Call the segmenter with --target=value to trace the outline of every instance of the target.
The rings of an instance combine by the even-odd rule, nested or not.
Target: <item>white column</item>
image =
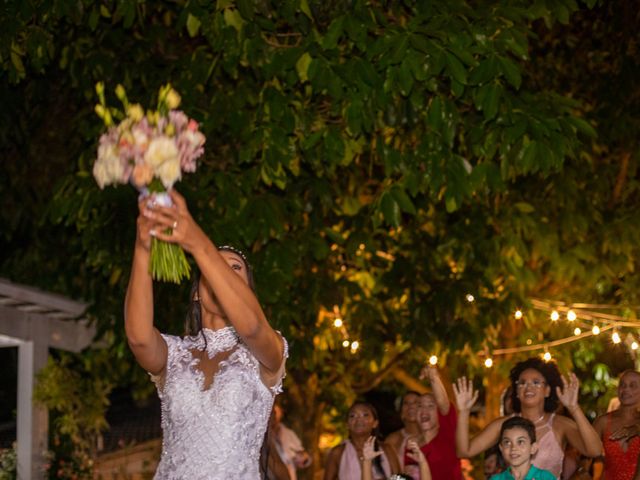
[[[34,372],[33,355],[33,341],[24,341],[19,345],[18,366],[17,420],[17,476],[18,480],[24,480],[29,479],[31,474],[32,452],[32,441],[31,437],[33,421],[32,420],[32,401]]]
[[[33,390],[35,383],[35,374],[46,365],[48,350],[47,343],[29,341],[22,341],[19,346],[18,364],[17,425],[17,480],[36,480],[44,478],[44,456],[47,449],[48,421],[48,413],[46,409],[33,403]]]

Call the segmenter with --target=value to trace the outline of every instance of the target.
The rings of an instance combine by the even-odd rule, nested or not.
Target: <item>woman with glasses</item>
[[[585,456],[596,457],[602,454],[602,442],[581,409],[578,403],[579,382],[573,372],[568,379],[560,375],[556,363],[546,362],[538,358],[531,358],[515,365],[511,372],[513,416],[519,416],[529,419],[535,424],[538,441],[538,451],[533,460],[535,467],[551,471],[557,478],[561,477],[565,446],[569,444]],[[472,457],[486,450],[498,442],[502,423],[511,416],[502,416],[492,421],[475,437],[469,439],[469,411],[478,398],[478,391],[474,390],[471,380],[463,376],[453,385],[459,412],[456,434],[456,445],[459,457]],[[558,402],[562,403],[573,418],[556,414]]]

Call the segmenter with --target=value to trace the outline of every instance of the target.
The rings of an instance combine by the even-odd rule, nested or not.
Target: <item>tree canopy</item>
[[[400,367],[416,372],[427,351],[476,351],[492,342],[515,343],[536,325],[519,327],[510,338],[490,334],[531,297],[638,305],[638,104],[638,14],[632,1],[612,2],[557,0],[390,2],[381,1],[243,0],[148,2],[143,0],[93,1],[5,1],[0,18],[0,90],[5,108],[0,120],[0,145],[7,174],[0,179],[3,196],[0,274],[92,302],[91,312],[109,348],[85,353],[83,369],[98,369],[116,384],[137,384],[140,391],[151,391],[144,372],[134,367],[123,336],[121,313],[135,231],[136,191],[127,187],[99,189],[90,174],[102,125],[93,112],[95,82],[104,81],[115,103],[114,87],[121,82],[134,100],[147,104],[161,85],[169,81],[182,94],[184,110],[199,121],[207,137],[206,152],[196,172],[178,184],[200,224],[216,243],[230,243],[247,250],[256,271],[258,293],[272,323],[290,340],[288,388],[296,408],[307,408],[309,438],[320,435],[323,406],[337,406],[377,385]],[[180,334],[187,286],[157,286],[159,327]],[[462,367],[469,359],[450,355],[450,365]],[[357,350],[343,347],[344,340],[360,342]],[[342,328],[332,327],[336,316],[345,321]]]

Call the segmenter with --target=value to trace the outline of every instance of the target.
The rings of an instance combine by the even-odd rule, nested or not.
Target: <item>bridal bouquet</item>
[[[154,195],[156,203],[166,206],[171,206],[171,199],[167,192],[181,177],[183,172],[194,172],[196,168],[196,159],[204,153],[205,136],[198,130],[198,123],[177,109],[181,100],[179,94],[168,85],[160,87],[157,109],[144,111],[140,104],[130,104],[123,86],[117,85],[116,94],[124,108],[124,112],[106,105],[103,83],[97,83],[96,89],[100,102],[94,110],[104,121],[107,131],[100,137],[97,157],[92,172],[101,189],[107,185],[132,183],[143,195]],[[190,269],[183,250],[177,245],[157,240],[154,236],[151,245],[150,273],[154,279],[179,283],[181,279],[189,277]]]

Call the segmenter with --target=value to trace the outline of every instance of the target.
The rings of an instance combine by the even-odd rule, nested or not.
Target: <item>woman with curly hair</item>
[[[601,440],[578,404],[579,383],[575,374],[571,373],[568,380],[560,374],[555,362],[546,362],[538,358],[530,358],[515,365],[511,372],[513,416],[520,416],[528,419],[534,423],[538,440],[538,451],[532,462],[537,467],[552,472],[557,478],[561,475],[565,447],[568,443],[586,456],[593,457],[601,455],[603,448]],[[478,398],[478,392],[474,390],[471,380],[464,377],[458,379],[454,385],[454,390],[459,411],[459,415],[456,433],[456,445],[459,457],[472,457],[482,452],[498,442],[502,423],[511,416],[502,416],[492,421],[475,437],[469,439],[469,411]],[[560,401],[574,419],[561,415],[555,415]]]

